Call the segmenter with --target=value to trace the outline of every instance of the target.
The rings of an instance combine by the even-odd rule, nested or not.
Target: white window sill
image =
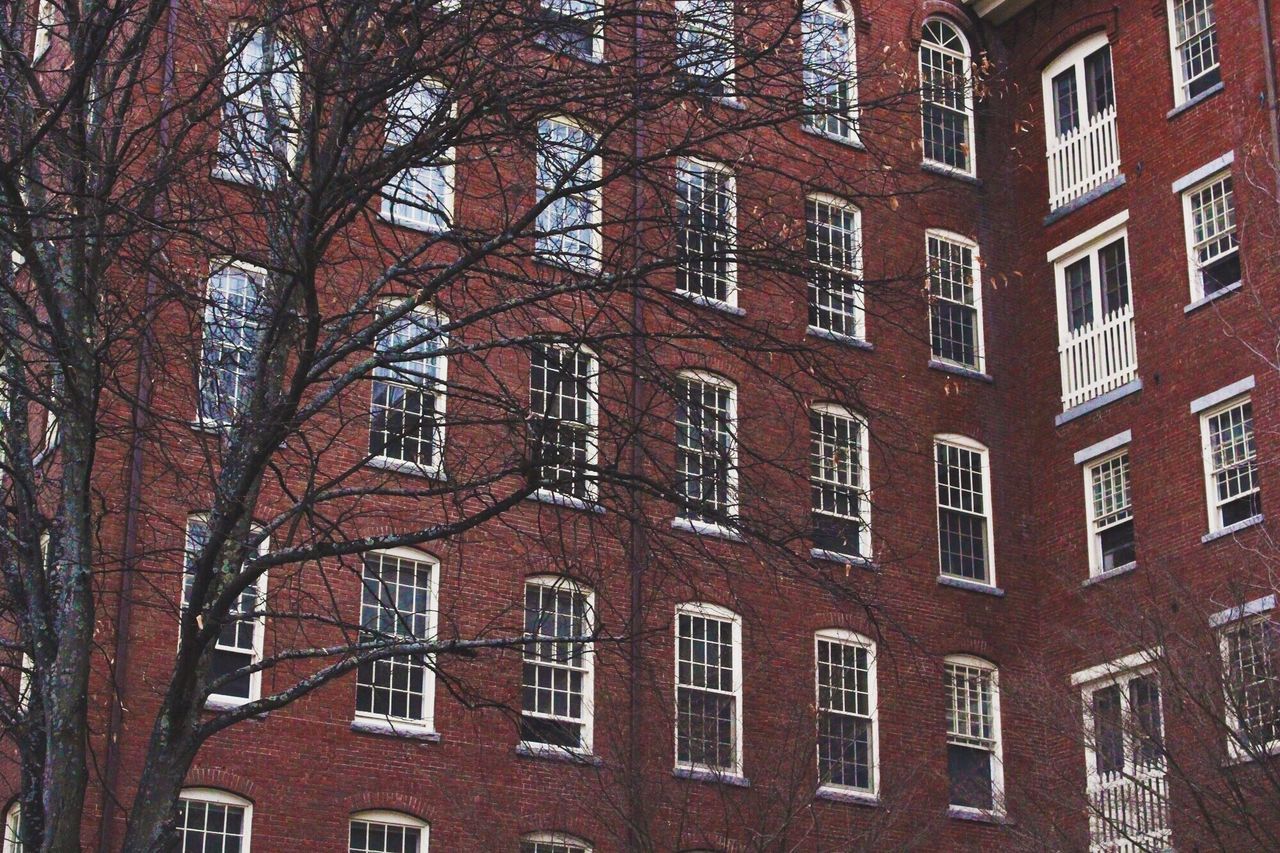
[[[273,179],[265,183],[258,180],[258,176],[252,173],[246,173],[239,170],[215,166],[211,174],[213,178],[242,186],[264,189],[272,189],[275,183]]]
[[[1004,815],[999,812],[963,806],[949,805],[947,814],[949,818],[970,821],[993,824],[1002,824],[1006,822]]]
[[[212,435],[221,434],[225,434],[232,424],[202,417],[198,415],[188,423],[192,430]]]
[[[528,495],[528,499],[539,502],[562,507],[602,514],[606,511],[604,507],[593,500],[589,501],[573,496],[560,493],[550,489],[541,488]]]
[[[1171,119],[1194,107],[1225,89],[1224,83],[1220,81],[1203,92],[1182,102],[1166,113],[1166,119]]]
[[[869,351],[874,350],[876,346],[863,338],[810,325],[806,329],[806,335],[812,337],[830,341]]]
[[[1268,758],[1280,755],[1280,740],[1273,741],[1263,746],[1253,747],[1250,752],[1240,745],[1233,735],[1229,735],[1227,750],[1228,754],[1225,763],[1229,766],[1248,764],[1264,758]]]
[[[735,316],[744,316],[746,312],[735,304],[722,300],[698,294],[680,290],[675,290],[675,295],[679,298],[700,306],[717,310]]]
[[[1201,543],[1208,543],[1228,536],[1242,530],[1261,524],[1265,519],[1264,514],[1258,514],[1204,535],[1201,539]]]
[[[732,541],[739,542],[744,541],[743,536],[731,528],[721,524],[682,517],[677,517],[672,520],[671,525],[673,529],[693,533],[700,536],[708,536],[721,538]]]
[[[802,121],[801,126],[804,132],[813,136],[824,139],[862,151],[866,150],[865,146],[861,141],[859,136],[856,130],[851,136],[846,137],[831,133],[821,129],[813,127]]]
[[[427,742],[436,743],[441,741],[441,735],[431,727],[410,721],[400,721],[387,718],[375,718],[357,717],[351,721],[350,730],[365,733],[392,736]]]
[[[204,710],[209,711],[229,711],[236,710],[251,702],[256,701],[258,697],[252,697],[248,698],[240,697],[235,697],[215,694],[208,697],[205,701],[204,706]]]
[[[1129,561],[1131,562],[1094,574],[1082,582],[1081,586],[1089,586],[1109,579],[1118,576],[1133,572],[1137,567],[1137,561]]]
[[[448,233],[451,229],[447,223],[443,225],[436,223],[412,220],[407,218],[397,216],[391,213],[380,210],[377,218],[384,223],[425,233],[440,234]]]
[[[365,463],[366,466],[420,476],[442,481],[448,480],[440,465],[425,466],[405,460],[378,456],[369,458]]]
[[[878,795],[872,792],[849,788],[844,788],[837,786],[825,785],[819,787],[814,795],[818,799],[867,806],[879,806],[883,804]]]
[[[727,771],[721,771],[708,768],[676,766],[673,771],[673,777],[698,781],[719,783],[741,787],[750,787],[750,782],[746,777],[740,774]]]
[[[992,376],[980,370],[935,358],[928,361],[928,368],[970,378],[988,383],[994,383]]]
[[[936,582],[940,585],[1002,598],[1005,594],[1004,590],[991,584],[955,577],[939,575]]]
[[[811,558],[836,563],[847,566],[852,566],[872,571],[878,571],[879,567],[869,558],[861,555],[847,554],[826,549],[811,548],[809,553]]]
[[[961,169],[931,160],[924,160],[921,164],[921,170],[934,174],[959,180],[963,182],[977,186],[982,184],[974,172]]]
[[[1241,290],[1243,285],[1242,280],[1226,286],[1210,294],[1202,297],[1192,302],[1184,307],[1184,313],[1189,314],[1204,306],[1230,294]]]
[[[585,749],[575,749],[548,744],[522,741],[517,746],[515,751],[518,756],[561,761],[568,763],[596,766],[603,766],[603,760],[598,756]]]

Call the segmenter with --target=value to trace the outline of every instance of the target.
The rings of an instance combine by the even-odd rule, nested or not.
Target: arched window
[[[564,833],[548,832],[538,832],[526,835],[521,839],[519,849],[520,853],[592,853],[592,848],[589,843]]]
[[[802,23],[803,35],[805,106],[805,125],[811,129],[844,140],[856,140],[856,60],[854,16],[844,0],[806,0]]]
[[[181,792],[179,804],[179,817],[177,827],[181,837],[181,849],[185,851],[224,851],[228,853],[250,853],[251,836],[252,804],[246,799],[222,790],[206,788],[190,788]]]
[[[348,853],[427,853],[429,840],[429,825],[414,817],[393,811],[381,810],[369,810],[352,815],[349,826]]]
[[[1003,777],[998,675],[996,667],[988,661],[968,655],[951,655],[944,660],[944,685],[947,701],[947,721],[948,765],[950,781],[950,808],[956,812],[988,815],[1003,813]]]
[[[924,159],[927,163],[970,175],[974,173],[973,118],[973,92],[969,45],[958,29],[946,21],[935,18],[926,22],[923,29],[920,50],[920,77],[922,108]]]

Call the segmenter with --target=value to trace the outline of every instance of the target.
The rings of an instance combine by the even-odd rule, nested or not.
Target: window
[[[442,317],[423,309],[416,309],[393,320],[378,333],[376,341],[377,364],[374,369],[371,391],[370,455],[375,459],[426,473],[438,474],[443,468],[443,452],[446,358],[438,352],[446,343],[445,335],[440,331]]]
[[[37,7],[35,26],[35,35],[33,44],[32,63],[38,62],[48,50],[51,45],[54,26],[55,26],[57,10],[52,0],[39,0]]]
[[[4,825],[4,834],[3,845],[0,849],[5,853],[22,853],[23,848],[22,839],[23,824],[21,806],[19,802],[15,801],[9,807],[5,814]]]
[[[945,686],[947,694],[948,764],[950,783],[950,804],[952,808],[987,813],[1002,812],[1003,775],[1001,757],[1000,720],[996,669],[986,661],[966,656],[951,656],[945,661]]]
[[[215,642],[208,676],[210,683],[226,677],[230,679],[209,693],[209,702],[225,704],[240,704],[260,697],[261,672],[243,673],[242,669],[261,662],[265,627],[265,593],[267,580],[264,572],[245,587],[236,603],[232,606]],[[195,574],[195,561],[208,543],[209,532],[207,518],[202,515],[192,515],[187,522],[182,599],[182,609],[190,608]],[[257,545],[259,555],[266,552],[267,543],[265,539]]]
[[[1091,575],[1098,575],[1127,565],[1135,561],[1134,527],[1130,490],[1130,468],[1128,451],[1124,450],[1086,467],[1085,472],[1087,513],[1090,541],[1090,559]]]
[[[739,616],[726,609],[706,604],[684,604],[676,609],[676,764],[678,768],[736,775],[741,773],[741,645]]]
[[[594,355],[586,350],[560,345],[534,346],[531,352],[530,369],[530,426],[533,442],[533,452],[539,467],[539,479],[546,491],[584,501],[595,501],[597,490],[598,366]]]
[[[803,37],[805,104],[805,125],[813,130],[844,140],[856,140],[856,59],[854,17],[841,0],[806,0],[803,16]]]
[[[522,838],[519,849],[521,853],[592,853],[592,848],[588,843],[561,833],[533,833]]]
[[[872,641],[860,635],[840,630],[824,630],[816,635],[818,742],[819,785],[875,795],[877,788],[877,744],[876,721],[875,647]]]
[[[1231,735],[1230,746],[1233,754],[1242,757],[1257,757],[1280,750],[1280,625],[1269,611],[1258,615],[1251,615],[1229,624],[1221,630],[1221,644],[1225,667],[1227,719]]]
[[[1154,672],[1147,668],[1110,675],[1083,688],[1083,695],[1091,851],[1138,850],[1163,850],[1169,848],[1168,789],[1165,774],[1163,720],[1160,685]]]
[[[526,744],[590,752],[592,744],[592,733],[593,661],[591,645],[586,639],[594,630],[593,598],[590,591],[565,578],[544,577],[527,580],[525,587],[524,621],[526,641],[523,652],[521,739]]]
[[[541,0],[539,9],[542,23],[541,40],[550,48],[586,58],[601,59],[603,55],[602,22],[601,18],[602,4],[599,0]]]
[[[435,639],[435,609],[438,563],[427,555],[406,548],[368,553],[363,558],[360,643],[391,646],[402,643],[429,642]],[[357,716],[429,729],[433,727],[434,676],[429,655],[409,654],[363,663],[358,667],[355,711]]]
[[[681,82],[693,89],[709,95],[732,96],[734,89],[734,9],[732,0],[676,0],[676,64]]]
[[[1251,399],[1233,401],[1223,407],[1210,411],[1200,416],[1206,468],[1206,484],[1211,531],[1216,531],[1250,519],[1261,513]]]
[[[1169,0],[1171,26],[1170,33],[1173,56],[1172,62],[1175,90],[1175,103],[1181,104],[1207,91],[1221,82],[1215,20],[1214,0]]]
[[[1045,105],[1050,198],[1050,208],[1054,210],[1119,175],[1119,160],[1114,87],[1110,47],[1105,33],[1090,37],[1069,49],[1047,66],[1041,78]]]
[[[926,236],[930,296],[931,352],[934,359],[978,371],[984,370],[983,343],[981,315],[981,290],[978,271],[978,252],[976,244],[959,236],[931,229]]]
[[[810,479],[814,526],[813,547],[819,551],[868,559],[871,555],[869,519],[870,510],[868,462],[869,458],[866,423],[841,407],[829,404],[814,405],[810,413],[811,457],[810,462]]]
[[[410,163],[382,190],[381,215],[397,224],[444,231],[450,226],[453,214],[454,156],[452,148],[443,147],[438,153],[433,147],[444,146],[434,129],[447,124],[452,114],[445,88],[431,80],[416,81],[388,102],[386,133],[387,154],[394,157],[401,148],[411,152]]]
[[[988,457],[986,448],[968,439],[957,436],[941,436],[934,440],[937,478],[940,568],[942,576],[990,584],[994,583],[991,549],[991,526],[989,500],[987,493]]]
[[[186,789],[181,794],[177,827],[181,835],[181,850],[196,853],[250,853],[252,806],[247,800],[222,791],[211,789]]]
[[[694,159],[680,159],[677,169],[677,291],[712,303],[736,305],[736,202],[733,176],[725,167]]]
[[[806,200],[809,328],[856,339],[865,339],[864,293],[861,282],[862,249],[860,211],[855,207],[829,196],[811,196]]]
[[[602,170],[601,159],[593,153],[598,145],[595,136],[576,124],[564,119],[543,119],[538,124],[537,199],[539,203],[550,197],[547,207],[538,214],[536,255],[539,260],[582,270],[597,270],[600,265],[600,248],[601,188],[576,189],[600,181]]]
[[[264,319],[261,291],[264,281],[264,271],[243,265],[228,265],[215,272],[209,281],[204,319],[199,408],[200,421],[206,425],[229,424],[240,414],[250,398],[255,370],[252,359],[258,344]]]
[[[968,43],[956,28],[941,19],[931,19],[924,24],[920,49],[920,78],[923,119],[924,161],[967,174],[974,173],[973,146],[973,95]]]
[[[1186,225],[1193,301],[1204,298],[1241,281],[1242,276],[1233,187],[1233,176],[1229,172],[1215,176],[1182,194],[1185,220]]]
[[[715,523],[737,515],[736,388],[726,381],[710,374],[684,374],[677,380],[676,447],[677,493],[681,518]]]
[[[427,824],[414,818],[393,811],[367,811],[352,816],[349,827],[349,853],[427,853],[429,829]]]
[[[273,184],[282,166],[287,167],[297,146],[300,60],[297,54],[278,34],[261,29],[248,33],[242,30],[233,34],[224,74],[222,120],[219,137],[217,174],[224,178],[267,186]]]

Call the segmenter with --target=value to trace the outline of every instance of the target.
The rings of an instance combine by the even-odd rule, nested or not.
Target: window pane
[[[522,740],[571,748],[585,748],[585,724],[589,697],[585,692],[590,664],[587,640],[592,631],[590,608],[587,594],[566,580],[554,583],[530,582],[525,587],[525,642],[523,652],[522,703]]]
[[[593,469],[597,407],[591,390],[597,373],[596,360],[588,353],[561,346],[539,346],[532,349],[530,359],[530,426],[534,457],[538,464],[539,478],[546,488],[584,500],[595,498],[596,475]]]
[[[924,159],[966,171],[970,170],[970,128],[971,116],[969,110],[970,88],[968,56],[959,35],[950,25],[936,19],[925,23],[920,51],[920,76],[924,137]]]
[[[823,200],[810,198],[807,202],[807,220],[806,241],[809,276],[809,324],[817,328],[854,337],[861,337],[863,333],[862,303],[863,295],[860,279],[860,241],[858,213],[855,209]]]
[[[810,127],[841,138],[852,138],[854,134],[854,37],[851,19],[833,5],[824,3],[803,12],[804,42],[804,76],[806,109],[805,122]]]
[[[380,643],[386,646],[407,642],[424,642],[431,639],[431,564],[383,553],[365,555],[363,570],[361,615],[361,642]],[[429,682],[428,659],[425,655],[404,655],[364,663],[358,668],[356,709],[358,713],[420,723],[427,719],[426,691]]]
[[[677,485],[683,517],[715,521],[731,514],[737,497],[732,494],[731,483],[735,463],[734,428],[732,422],[732,390],[727,387],[694,379],[685,379],[679,383],[676,416],[677,440]]]
[[[819,775],[822,783],[871,790],[873,753],[870,681],[870,652],[865,646],[820,639],[817,643],[818,734]]]
[[[733,291],[735,247],[731,177],[725,172],[695,161],[682,160],[677,171],[677,290],[698,296],[723,302],[729,301]]]
[[[580,269],[595,269],[599,265],[598,224],[601,188],[575,189],[592,184],[600,178],[599,162],[594,152],[597,144],[594,135],[567,121],[541,120],[538,127],[537,200],[552,199],[537,216],[537,253],[539,260]]]
[[[983,452],[942,442],[936,442],[936,450],[941,573],[946,575],[987,582],[988,536],[983,477]]]
[[[730,621],[688,613],[680,613],[677,622],[677,655],[676,716],[677,762],[727,771],[736,769],[737,756],[736,733],[737,704],[733,625]]]
[[[867,482],[862,463],[864,435],[864,425],[850,417],[829,410],[810,412],[811,448],[810,476],[815,528],[814,547],[845,554],[862,555],[865,524],[865,510]]]
[[[421,848],[422,830],[418,827],[374,821],[352,820],[350,825],[349,844],[349,853],[417,853],[421,850],[425,853],[425,848]]]
[[[931,297],[931,332],[932,354],[937,358],[974,369],[980,369],[978,294],[975,285],[977,273],[973,247],[930,234],[927,239],[927,246]]]
[[[439,465],[440,413],[444,390],[440,380],[443,374],[443,357],[436,352],[443,343],[437,319],[421,311],[412,311],[394,322],[379,334],[376,345],[378,364],[373,371],[370,449],[371,456],[407,462],[424,467]]]

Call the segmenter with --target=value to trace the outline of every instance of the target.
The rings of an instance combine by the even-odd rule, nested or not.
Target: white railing
[[[1121,386],[1137,377],[1136,343],[1132,307],[1127,306],[1096,322],[1070,332],[1060,347],[1063,410],[1067,410]]]
[[[1169,848],[1168,791],[1163,769],[1158,767],[1132,773],[1108,773],[1105,779],[1092,778],[1090,794],[1090,852],[1095,853],[1148,853]]]
[[[1048,146],[1049,206],[1052,211],[1102,184],[1119,174],[1120,164],[1115,105],[1090,118],[1088,123],[1066,134],[1056,137]]]

